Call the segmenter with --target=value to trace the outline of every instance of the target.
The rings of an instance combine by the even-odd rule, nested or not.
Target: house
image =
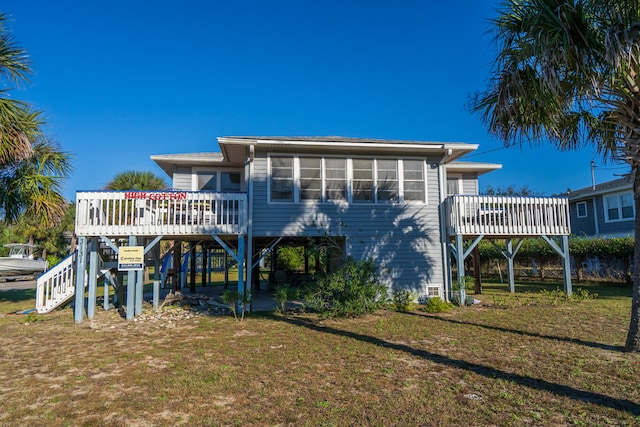
[[[634,200],[632,175],[577,190],[568,192],[571,225],[573,234],[578,236],[599,237],[621,237],[634,235],[635,205]]]
[[[77,292],[84,289],[84,273],[88,264],[89,301],[88,318],[93,314],[92,285],[100,268],[100,247],[106,245],[122,257],[122,247],[113,242],[122,241],[152,258],[156,271],[160,270],[158,244],[160,240],[190,242],[191,251],[214,247],[224,251],[238,264],[238,292],[249,292],[257,285],[255,268],[268,253],[277,254],[278,248],[287,245],[303,246],[329,239],[339,252],[355,259],[372,259],[377,265],[382,281],[391,291],[406,290],[421,296],[449,298],[464,274],[464,260],[482,238],[498,238],[506,241],[504,255],[512,261],[524,237],[543,236],[568,261],[568,209],[566,199],[478,196],[478,176],[502,167],[498,164],[465,162],[461,158],[477,149],[476,144],[366,139],[337,137],[219,137],[220,152],[152,155],[153,159],[172,180],[172,190],[160,192],[78,191],[76,231],[80,248],[75,263]],[[129,270],[127,301],[127,320],[142,310],[140,278]],[[84,300],[77,298],[75,321],[82,321]],[[456,281],[451,278],[451,261],[458,265]],[[181,259],[181,245],[174,245],[174,259]],[[570,292],[570,278],[566,273],[565,285]],[[180,263],[174,263],[174,270],[180,271]],[[513,291],[513,274],[509,283]]]

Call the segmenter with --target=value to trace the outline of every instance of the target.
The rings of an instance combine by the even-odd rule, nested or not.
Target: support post
[[[127,321],[133,320],[135,313],[135,293],[136,271],[127,271],[127,285],[126,308],[126,315],[125,317]],[[136,236],[129,236],[128,242],[130,246],[135,246],[137,242]]]
[[[457,275],[457,281],[456,286],[459,291],[459,304],[464,306],[466,299],[466,290],[463,284],[465,272],[464,261],[465,258],[464,253],[464,243],[462,235],[458,234],[455,238],[456,244],[456,253]]]
[[[202,255],[202,261],[201,266],[202,264],[201,275],[201,286],[205,287],[207,284],[207,278],[208,274],[207,270],[208,254],[208,249],[205,244],[201,244],[200,247],[201,247]]]
[[[238,269],[238,292],[242,300],[245,300],[244,295],[246,291],[245,286],[244,278],[245,256],[245,235],[238,235],[238,249],[237,253]]]
[[[115,306],[109,302],[109,285],[113,283],[113,279],[109,270],[107,270],[104,275],[104,279],[103,281],[104,287],[104,291],[103,308],[106,312]],[[115,304],[115,299],[116,294],[114,285],[114,302]]]
[[[197,246],[194,242],[190,242],[190,260],[189,258],[190,264],[190,292],[195,294],[196,290],[196,250]]]
[[[134,313],[136,316],[141,315],[143,310],[144,288],[144,269],[142,270],[135,271],[136,275],[136,285],[135,304]]]
[[[78,237],[77,250],[78,251],[77,258],[76,273],[75,296],[74,320],[76,324],[82,323],[84,311],[84,287],[86,274],[87,246],[87,238],[83,236]]]
[[[473,250],[472,254],[473,258],[474,278],[474,293],[480,295],[482,292],[481,271],[480,270],[481,264],[479,251],[477,245]]]
[[[572,293],[571,272],[570,256],[569,249],[569,235],[563,235],[561,239],[562,240],[563,274],[565,292],[569,297]]]
[[[98,246],[98,237],[91,237],[89,246],[90,250],[89,255],[89,265],[88,288],[87,315],[87,319],[93,319],[95,316],[96,307],[97,289],[98,254],[97,252]]]
[[[570,258],[569,247],[569,236],[567,235],[560,236],[560,239],[562,247],[558,246],[554,240],[548,236],[542,235],[541,237],[562,257],[563,261],[563,271],[564,289],[567,296],[572,295],[571,272]]]
[[[153,297],[153,307],[156,308],[159,306],[160,282],[161,275],[160,268],[160,245],[156,245],[153,249],[154,267]]]
[[[173,284],[174,292],[181,290],[181,259],[182,255],[181,251],[182,247],[182,243],[179,239],[174,245],[173,260],[173,270],[174,274],[173,278],[174,282]]]
[[[513,248],[513,244],[511,239],[506,239],[506,247],[508,270],[508,274],[509,288],[511,293],[515,293],[515,278],[514,271]]]

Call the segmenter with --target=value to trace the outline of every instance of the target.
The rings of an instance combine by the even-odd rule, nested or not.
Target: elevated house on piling
[[[38,280],[38,306],[53,306],[68,293],[84,294],[86,285],[90,291],[85,315],[92,318],[95,308],[96,280],[109,269],[100,248],[107,247],[121,256],[125,247],[142,247],[144,262],[160,268],[159,241],[164,240],[190,242],[192,248],[220,248],[238,264],[238,292],[251,292],[251,284],[256,283],[254,269],[265,255],[284,245],[303,245],[310,241],[329,237],[349,256],[356,259],[370,258],[376,263],[382,280],[390,290],[408,290],[420,295],[449,299],[464,274],[464,260],[482,238],[495,238],[505,242],[503,252],[511,264],[523,238],[537,235],[545,238],[564,259],[566,289],[570,292],[568,237],[570,233],[568,204],[565,198],[478,196],[478,176],[502,167],[497,164],[464,162],[459,159],[478,148],[476,144],[364,139],[336,137],[219,137],[220,152],[156,155],[150,156],[171,178],[173,190],[153,192],[78,191],[76,196],[78,251],[66,266]],[[142,274],[138,271],[128,272],[127,318],[131,319],[142,310]],[[84,298],[76,297],[76,321],[81,322],[85,314]],[[456,277],[451,277],[451,262],[457,263]],[[156,277],[154,299],[156,304],[159,281]],[[510,284],[513,291],[513,277],[510,273]]]

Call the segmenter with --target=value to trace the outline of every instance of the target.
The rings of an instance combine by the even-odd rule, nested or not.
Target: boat
[[[36,245],[30,244],[11,243],[3,245],[9,249],[9,256],[0,257],[0,277],[5,276],[25,276],[32,275],[46,271],[48,264],[47,260],[39,259],[34,259],[33,255],[33,251]]]

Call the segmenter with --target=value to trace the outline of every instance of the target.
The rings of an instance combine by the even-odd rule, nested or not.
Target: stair
[[[75,295],[75,274],[77,255],[76,251],[49,270],[37,277],[36,282],[36,310],[38,314],[45,314],[72,301]],[[103,267],[99,270],[97,281],[102,280],[112,267],[108,264],[118,265],[111,261],[103,263]],[[109,274],[108,279],[112,286],[117,287],[113,277]],[[85,279],[84,288],[88,283],[88,275],[85,275]]]
[[[75,296],[75,268],[77,255],[76,251],[46,272],[37,277],[36,284],[36,309],[38,314],[45,314],[70,301]]]

